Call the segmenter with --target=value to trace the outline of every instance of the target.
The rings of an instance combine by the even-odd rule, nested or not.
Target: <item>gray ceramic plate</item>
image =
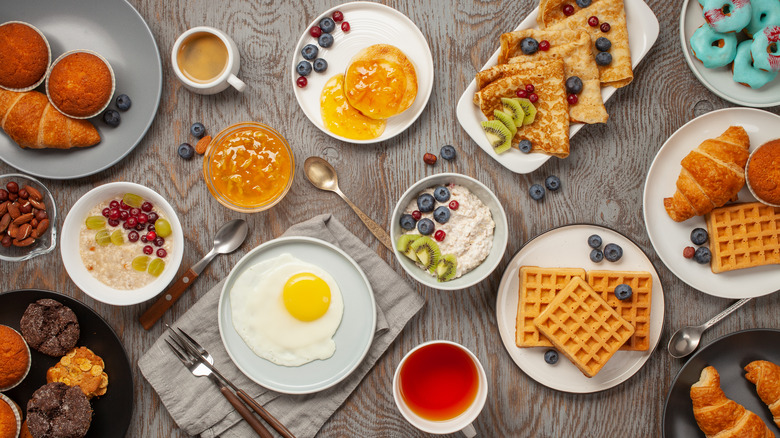
[[[45,34],[51,46],[53,59],[69,50],[88,49],[99,53],[109,61],[116,75],[116,95],[127,94],[132,99],[132,107],[126,112],[121,112],[122,122],[118,128],[107,127],[99,116],[91,120],[99,130],[102,140],[98,145],[87,148],[66,150],[41,150],[21,149],[4,133],[0,133],[0,159],[21,171],[44,178],[61,179],[79,178],[99,172],[117,163],[138,145],[154,119],[160,101],[162,82],[162,67],[155,39],[144,20],[132,6],[123,0],[104,1],[96,0],[25,0],[14,3],[14,8],[0,12],[0,22],[19,20],[33,24]],[[109,108],[116,109],[113,100]],[[37,91],[44,92],[42,85]]]

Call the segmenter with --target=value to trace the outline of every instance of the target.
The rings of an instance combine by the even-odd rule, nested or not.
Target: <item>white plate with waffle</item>
[[[590,393],[605,390],[623,382],[639,371],[655,349],[660,339],[664,317],[664,298],[663,289],[654,266],[645,253],[629,239],[614,230],[596,225],[578,224],[565,226],[548,231],[527,242],[511,260],[502,277],[497,297],[496,310],[498,327],[503,344],[513,361],[530,377],[549,388],[572,393]],[[578,268],[585,274],[594,274],[599,271],[628,271],[649,273],[652,278],[652,292],[649,298],[649,315],[637,316],[635,322],[639,332],[644,334],[643,340],[646,350],[633,351],[619,350],[608,360],[594,377],[586,377],[564,354],[559,354],[558,363],[551,365],[545,362],[544,355],[553,346],[518,347],[516,343],[516,328],[520,285],[519,274],[523,266],[532,266],[546,268]],[[603,261],[596,263],[588,258],[592,248],[588,244],[588,237],[596,233],[603,239],[603,245],[610,243],[618,244],[623,250],[623,256],[616,262]],[[635,285],[634,300],[643,295]]]
[[[667,214],[662,200],[674,194],[678,175],[681,169],[680,161],[705,139],[719,137],[728,126],[738,125],[743,127],[749,135],[751,151],[768,141],[780,137],[780,116],[759,109],[743,108],[728,108],[705,114],[690,121],[671,135],[658,152],[649,170],[644,188],[643,209],[645,223],[652,245],[665,265],[679,278],[692,287],[712,296],[736,299],[761,296],[780,290],[780,265],[768,265],[730,271],[714,274],[708,264],[699,264],[683,257],[683,249],[688,246],[695,246],[690,239],[690,232],[697,227],[708,229],[704,216],[697,216],[680,223],[673,221]],[[738,194],[739,202],[752,202],[756,200],[745,186]]]

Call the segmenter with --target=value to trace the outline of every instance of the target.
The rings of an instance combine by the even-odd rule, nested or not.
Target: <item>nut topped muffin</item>
[[[749,188],[756,198],[760,201],[773,206],[780,206],[780,139],[776,139],[768,142],[756,149],[751,155],[747,165],[746,176]]]
[[[108,377],[104,370],[105,365],[103,359],[86,347],[82,346],[72,350],[67,354],[61,358],[59,362],[48,370],[46,374],[47,382],[61,382],[71,386],[78,386],[88,398],[104,395],[106,393],[108,384]]]
[[[0,390],[5,391],[17,386],[26,377],[31,365],[31,357],[29,349],[25,341],[17,331],[5,325],[0,325]]]
[[[50,49],[48,43],[42,33],[32,26],[26,23],[14,21],[0,25],[0,87],[14,91],[27,91],[40,84],[43,80],[51,60]]]
[[[107,61],[95,52],[82,51],[64,53],[53,64],[46,83],[47,93],[50,101],[55,108],[67,116],[75,118],[88,118],[98,115],[109,103],[114,91],[114,78],[113,73]]]

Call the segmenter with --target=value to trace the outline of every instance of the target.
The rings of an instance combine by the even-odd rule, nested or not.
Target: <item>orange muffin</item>
[[[20,438],[34,438],[30,432],[28,427],[27,424],[26,419],[22,424],[21,431],[19,437]]]
[[[31,358],[29,349],[25,341],[19,333],[13,329],[4,325],[0,325],[0,390],[4,391],[13,388],[25,378],[29,370],[31,362]]]
[[[752,192],[759,200],[769,204],[780,205],[780,138],[766,143],[754,151],[748,162],[746,175],[749,187]]]
[[[56,382],[62,382],[69,386],[79,386],[84,394],[89,398],[96,396],[100,396],[106,394],[108,383],[108,377],[104,370],[105,365],[103,359],[88,348],[83,346],[74,349],[69,352],[54,366],[49,369],[46,374],[47,383]]]
[[[16,404],[8,398],[0,393],[0,438],[14,438],[18,437],[21,420],[21,415]]]
[[[50,101],[55,108],[67,116],[78,118],[88,118],[99,114],[109,103],[114,91],[113,73],[108,63],[100,56],[90,52],[80,51],[66,53],[56,60],[52,67],[46,83],[47,93]]]
[[[41,83],[49,66],[50,60],[50,50],[48,44],[42,34],[35,28],[25,23],[17,22],[9,22],[0,25],[0,87],[17,91],[28,89]]]

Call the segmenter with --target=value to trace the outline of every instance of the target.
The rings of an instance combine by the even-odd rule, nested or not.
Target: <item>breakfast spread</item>
[[[31,357],[29,348],[20,334],[15,330],[10,327],[4,325],[0,325],[0,390],[5,391],[13,388],[21,382],[26,377],[31,365]]]
[[[0,25],[0,88],[16,91],[24,91],[34,88],[43,81],[51,61],[51,54],[48,42],[43,34],[35,27],[27,23],[15,21]]]
[[[71,309],[52,299],[41,299],[28,306],[21,318],[20,325],[21,332],[29,346],[44,354],[56,357],[64,355],[76,345],[80,335],[80,327],[76,315]]]
[[[108,385],[108,377],[104,370],[105,365],[103,359],[87,347],[82,346],[72,350],[62,357],[58,363],[47,371],[46,376],[47,383],[56,382],[61,382],[69,386],[78,386],[88,398],[104,395],[106,393]]]
[[[87,118],[94,117],[106,108],[112,97],[114,90],[114,77],[112,69],[106,60],[94,52],[77,51],[64,54],[53,63],[46,82],[46,90],[50,101],[55,108],[67,116],[75,118]]]
[[[91,423],[93,412],[88,399],[78,387],[72,387],[59,382],[53,382],[45,385],[35,391],[27,404],[27,425],[34,438],[80,438],[86,435]]]
[[[745,378],[755,385],[757,394],[760,398],[767,406],[772,414],[775,424],[780,428],[780,366],[769,361],[763,360],[755,360],[744,367],[747,372]]]
[[[28,247],[34,244],[36,240],[44,236],[50,224],[43,195],[40,190],[28,184],[21,186],[15,181],[9,181],[4,189],[0,189],[0,244],[4,247]]]
[[[707,214],[706,218],[712,256],[711,268],[713,273],[719,273],[732,270],[772,264],[780,264],[780,208],[768,206],[758,202],[735,204],[715,209]]]
[[[766,143],[762,145],[751,154],[746,170],[746,177],[748,186],[756,198],[763,203],[775,206],[780,206],[780,138]]]

